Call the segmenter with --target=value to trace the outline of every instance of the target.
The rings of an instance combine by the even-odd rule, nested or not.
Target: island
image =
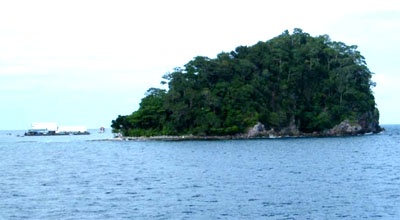
[[[282,34],[264,42],[259,42],[252,46],[239,46],[231,52],[222,52],[214,58],[197,56],[182,67],[176,68],[162,77],[161,85],[168,86],[168,89],[153,88],[148,89],[137,110],[129,115],[119,115],[111,123],[112,131],[124,137],[149,137],[155,139],[202,139],[274,137],[329,136],[359,135],[369,133],[378,133],[383,129],[379,124],[379,112],[376,105],[372,89],[376,84],[371,81],[372,72],[368,68],[365,60],[355,45],[349,46],[341,42],[332,41],[327,34],[314,37],[297,27],[291,34],[286,30]]]

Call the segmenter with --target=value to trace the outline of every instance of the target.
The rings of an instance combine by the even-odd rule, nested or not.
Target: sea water
[[[385,126],[386,131],[378,135],[332,138],[304,138],[204,141],[103,141],[113,135],[93,133],[87,136],[19,137],[23,132],[0,132],[0,219],[139,219],[400,219],[400,126]]]

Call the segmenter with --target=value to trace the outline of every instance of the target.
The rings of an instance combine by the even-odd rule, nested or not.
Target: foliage
[[[301,132],[321,131],[331,128],[345,119],[356,120],[369,111],[375,117],[379,117],[372,91],[371,73],[356,46],[348,46],[341,42],[331,41],[328,35],[313,37],[299,29],[295,29],[291,35],[288,31],[266,42],[259,42],[253,46],[240,46],[230,53],[222,52],[213,59],[201,56],[196,57],[181,68],[177,68],[172,72],[164,75],[162,83],[168,83],[169,91],[153,88],[149,89],[138,110],[127,116],[120,116],[111,123],[115,132],[121,132],[125,135],[134,136],[171,135],[191,134],[196,135],[230,135],[244,132],[259,121],[269,128],[282,129],[294,123]]]

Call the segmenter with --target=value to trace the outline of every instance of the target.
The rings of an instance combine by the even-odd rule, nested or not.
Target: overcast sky
[[[333,41],[341,41],[348,45],[358,45],[358,49],[366,59],[369,69],[376,74],[372,78],[377,84],[374,93],[381,115],[381,124],[400,124],[399,108],[400,78],[400,65],[398,60],[400,56],[400,5],[397,1],[381,0],[350,1],[346,0],[327,1],[307,0],[281,0],[277,1],[257,0],[238,1],[234,0],[148,0],[144,1],[122,0],[34,0],[0,0],[0,130],[28,129],[33,122],[56,122],[61,125],[85,125],[90,128],[109,127],[113,119],[120,115],[126,115],[136,110],[147,89],[151,87],[160,87],[161,76],[177,67],[181,67],[197,55],[207,56],[212,58],[222,51],[230,52],[240,45],[252,46],[259,41],[266,41],[288,30],[291,34],[294,28],[299,28],[313,36],[328,34]]]

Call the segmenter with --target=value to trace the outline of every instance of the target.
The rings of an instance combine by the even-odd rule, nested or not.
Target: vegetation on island
[[[371,80],[372,72],[368,69],[364,57],[357,50],[357,46],[349,46],[341,42],[332,41],[328,35],[313,37],[299,29],[295,29],[291,35],[287,30],[270,40],[250,46],[239,46],[234,51],[219,53],[216,58],[197,56],[182,67],[164,75],[161,84],[168,84],[168,89],[150,88],[142,99],[138,110],[129,115],[118,116],[112,123],[113,132],[119,132],[125,136],[192,135],[201,136],[218,136],[243,134],[259,122],[267,129],[278,131],[291,127],[302,133],[320,133],[332,128],[345,120],[360,125],[360,132],[379,132],[379,114],[371,88],[376,85]]]

